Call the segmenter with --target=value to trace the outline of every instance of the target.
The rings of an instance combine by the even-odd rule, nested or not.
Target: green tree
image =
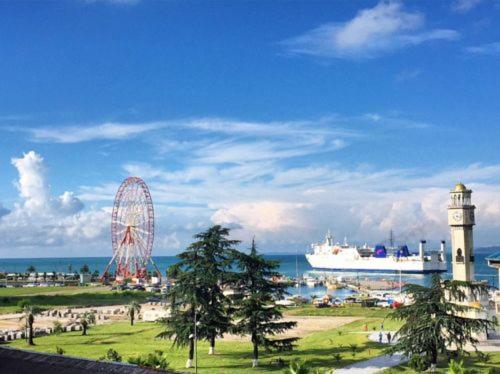
[[[138,316],[141,310],[141,306],[138,302],[134,300],[126,307],[127,313],[127,315],[130,319],[130,323],[133,327],[136,316]]]
[[[279,307],[275,305],[274,301],[283,297],[286,293],[286,285],[272,281],[273,276],[278,278],[282,275],[275,270],[279,267],[279,262],[267,260],[257,252],[255,241],[253,239],[250,254],[239,253],[238,258],[238,266],[240,270],[236,284],[238,292],[235,297],[236,310],[234,314],[236,322],[234,328],[235,332],[246,335],[250,335],[253,346],[253,367],[258,366],[259,349],[260,345],[266,349],[291,350],[297,338],[269,339],[269,335],[281,333],[295,326],[297,322],[289,321],[282,321],[282,314]]]
[[[191,367],[194,356],[194,349],[195,339],[204,339],[210,342],[209,354],[214,353],[216,337],[221,336],[230,328],[231,318],[229,308],[230,302],[223,293],[222,287],[231,282],[233,273],[229,270],[235,251],[233,247],[238,241],[228,239],[229,229],[216,225],[201,233],[195,235],[196,241],[189,246],[185,251],[178,255],[180,261],[176,264],[169,268],[169,276],[175,278],[176,282],[169,292],[167,296],[171,304],[171,316],[165,320],[167,330],[158,336],[163,337],[174,337],[174,345],[181,346],[190,345],[186,367]]]
[[[403,325],[396,334],[398,338],[398,342],[388,349],[389,353],[401,352],[408,357],[415,355],[424,355],[434,371],[440,353],[445,353],[448,347],[452,345],[457,347],[458,351],[462,351],[465,344],[469,344],[475,347],[478,341],[475,337],[476,333],[485,331],[493,327],[493,323],[485,319],[468,318],[463,315],[473,308],[457,303],[466,299],[466,291],[477,298],[487,293],[487,286],[483,284],[459,281],[442,280],[436,273],[432,278],[430,287],[411,284],[405,286],[405,291],[414,299],[411,304],[402,306],[394,310],[391,314],[391,318],[402,321]],[[450,302],[454,299],[458,302]]]
[[[32,273],[36,271],[36,268],[32,265],[30,265],[26,270],[27,273]]]
[[[95,315],[93,312],[86,311],[80,320],[80,324],[82,325],[82,335],[87,335],[87,331],[90,326],[90,325],[95,324],[96,320]]]
[[[85,264],[80,268],[80,272],[83,274],[88,274],[90,271],[89,266],[86,264]]]
[[[35,320],[35,315],[39,313],[40,309],[35,306],[31,304],[25,303],[22,309],[23,316],[20,319],[25,321],[25,323],[26,333],[29,345],[34,345],[33,337],[34,339],[33,327]]]

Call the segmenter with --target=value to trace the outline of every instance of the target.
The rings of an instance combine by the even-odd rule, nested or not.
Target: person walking
[[[382,343],[383,335],[381,331],[379,334],[379,343],[381,344]]]
[[[389,345],[391,342],[391,334],[389,331],[387,334],[387,339]]]

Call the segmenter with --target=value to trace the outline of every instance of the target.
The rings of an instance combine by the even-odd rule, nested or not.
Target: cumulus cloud
[[[459,35],[457,31],[450,29],[425,29],[425,16],[419,12],[412,12],[405,10],[402,3],[398,1],[382,1],[374,7],[359,11],[355,17],[347,22],[324,24],[302,35],[288,39],[281,43],[289,53],[331,58],[342,58],[355,59],[376,57],[384,53],[405,47],[418,45],[435,40],[455,40]]]
[[[96,240],[100,242],[107,230],[108,222],[108,213],[103,209],[96,209],[83,211],[84,205],[72,192],[67,191],[59,196],[52,196],[47,178],[47,171],[42,157],[32,150],[21,157],[11,159],[19,174],[19,177],[15,184],[19,191],[20,202],[16,204],[12,210],[0,216],[0,235],[2,239],[0,243],[0,251],[19,250],[31,250],[30,255],[46,256],[52,254],[46,251],[46,247],[69,247],[80,248],[91,245],[92,241]],[[8,256],[7,251],[2,256]]]

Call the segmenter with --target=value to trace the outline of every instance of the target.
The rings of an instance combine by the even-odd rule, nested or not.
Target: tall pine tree
[[[398,338],[397,343],[388,349],[389,353],[401,352],[407,356],[418,355],[424,357],[434,370],[438,360],[438,355],[444,353],[452,347],[461,352],[466,344],[475,346],[478,342],[474,334],[486,331],[493,326],[491,321],[486,319],[466,318],[467,312],[473,308],[459,303],[466,299],[466,292],[478,298],[487,293],[487,286],[483,284],[459,281],[442,280],[437,273],[432,278],[430,287],[411,284],[405,286],[405,292],[412,296],[413,303],[399,307],[392,313],[391,317],[404,323],[396,334]],[[456,300],[456,303],[449,300]]]
[[[282,314],[275,304],[276,300],[282,298],[286,293],[286,285],[274,282],[270,279],[281,276],[276,270],[279,266],[279,262],[267,260],[257,252],[255,241],[253,239],[250,254],[238,253],[238,266],[240,270],[236,284],[238,292],[235,298],[235,332],[244,335],[250,335],[253,346],[253,367],[258,366],[259,352],[259,347],[263,347],[267,350],[274,348],[280,350],[291,350],[297,338],[270,339],[269,336],[281,333],[295,326],[297,322],[287,321],[282,321]]]
[[[232,278],[230,269],[235,250],[234,246],[240,242],[228,239],[229,229],[216,225],[203,232],[195,235],[196,241],[177,257],[181,260],[169,269],[169,275],[177,280],[167,296],[171,305],[171,316],[165,320],[168,329],[158,336],[163,337],[173,337],[175,345],[182,346],[189,345],[189,355],[186,367],[191,367],[194,356],[195,322],[196,319],[196,338],[210,341],[209,355],[215,352],[215,340],[229,330],[231,323],[230,302],[223,293],[223,288]]]

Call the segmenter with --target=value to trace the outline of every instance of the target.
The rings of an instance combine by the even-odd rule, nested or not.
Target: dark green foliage
[[[257,253],[255,242],[253,240],[250,254],[238,253],[238,266],[240,270],[235,286],[237,292],[235,298],[236,309],[234,314],[236,322],[234,328],[235,333],[250,335],[253,346],[254,367],[257,363],[260,345],[266,349],[291,350],[297,338],[269,339],[270,335],[281,333],[295,326],[296,322],[288,322],[282,321],[282,314],[279,308],[274,304],[275,300],[280,299],[285,295],[287,286],[270,280],[281,275],[275,270],[280,266],[277,261],[266,260],[263,256]]]
[[[80,324],[82,325],[82,335],[87,335],[87,330],[89,329],[90,325],[95,324],[96,320],[95,315],[93,312],[85,312],[83,316],[80,320]]]
[[[465,289],[477,297],[487,292],[487,286],[482,284],[466,282],[443,280],[436,273],[433,277],[429,288],[412,284],[405,286],[405,291],[412,296],[414,302],[409,305],[405,305],[396,309],[391,315],[392,318],[405,322],[397,333],[399,339],[397,343],[388,349],[388,353],[402,352],[408,357],[415,355],[422,355],[431,364],[437,364],[438,355],[446,353],[448,346],[455,345],[460,353],[466,344],[477,345],[477,340],[473,335],[494,326],[489,320],[465,318],[460,314],[470,311],[470,307],[450,302],[449,300],[466,300]]]
[[[165,370],[168,368],[169,364],[167,360],[166,354],[161,350],[157,350],[153,353],[150,353],[146,355],[128,358],[129,363],[144,367],[148,367]]]
[[[430,365],[426,357],[418,355],[412,355],[409,361],[409,366],[417,372],[422,372],[428,369]]]
[[[32,273],[36,271],[36,268],[32,265],[30,265],[26,270],[27,273]]]
[[[21,299],[23,300],[18,301],[17,306],[19,311],[22,311],[26,305],[31,305],[31,304],[30,300],[26,299]]]
[[[80,268],[80,272],[83,274],[86,274],[90,272],[89,266],[86,264],[85,264]]]
[[[229,229],[216,225],[193,237],[197,240],[178,256],[181,261],[169,268],[169,276],[175,278],[176,282],[169,292],[167,296],[171,304],[171,317],[165,319],[167,330],[158,337],[174,337],[174,345],[183,346],[190,344],[189,358],[193,359],[195,316],[198,323],[196,332],[197,338],[209,341],[212,349],[215,345],[215,339],[228,331],[231,323],[230,303],[228,299],[223,293],[222,287],[230,283],[233,278],[230,268],[235,250],[233,247],[240,242],[228,239]]]
[[[62,324],[57,320],[53,322],[53,332],[56,334],[62,333],[64,331],[63,328]]]
[[[107,352],[105,356],[100,357],[99,360],[104,361],[102,360],[117,362],[121,362],[122,360],[122,358],[116,350],[110,348]]]
[[[56,346],[56,353],[60,355],[64,355],[65,354],[65,350],[62,348],[58,346]]]
[[[136,316],[138,316],[141,310],[141,306],[138,302],[134,300],[126,307],[127,311],[127,314],[130,319],[130,323],[133,327]]]

